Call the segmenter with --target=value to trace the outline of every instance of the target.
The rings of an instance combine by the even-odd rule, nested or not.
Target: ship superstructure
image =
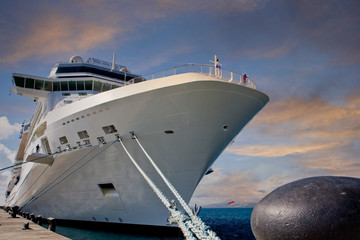
[[[14,73],[12,93],[28,97],[39,103],[31,120],[23,125],[21,141],[16,157],[16,163],[21,163],[13,171],[14,177],[9,184],[6,201],[7,206],[17,206],[24,211],[61,220],[67,220],[106,223],[115,223],[157,226],[170,226],[168,219],[169,213],[129,158],[134,159],[144,172],[169,199],[174,198],[171,192],[148,160],[147,154],[153,159],[156,165],[188,203],[199,182],[223,150],[230,144],[240,131],[268,101],[268,97],[256,89],[252,80],[241,75],[221,69],[216,57],[213,65],[186,65],[143,76],[132,73],[124,66],[91,58],[84,62],[80,56],[71,57],[70,63],[57,63],[47,78]]]

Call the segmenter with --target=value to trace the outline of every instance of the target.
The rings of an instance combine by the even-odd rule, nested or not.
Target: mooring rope
[[[190,217],[190,219],[186,218],[182,212],[178,211],[170,211],[175,208],[169,208],[167,204],[162,200],[165,205],[169,210],[173,219],[178,223],[178,224],[182,231],[185,225],[188,232],[183,232],[187,239],[193,239],[187,237],[189,229],[199,239],[213,239],[220,240],[220,238],[206,225],[202,221],[198,216],[194,215],[189,207],[175,188],[171,183],[165,176],[158,167],[144,148],[134,133],[132,133],[132,137],[135,139],[142,150],[151,163],[165,183],[179,201],[183,208],[188,214]],[[141,169],[135,161],[128,152],[123,144],[122,145],[124,149],[128,155],[145,179],[149,179],[151,181]],[[155,192],[158,192],[164,196],[161,197],[158,195],[160,199],[164,198],[167,200],[160,190],[156,186],[154,183],[149,184]],[[120,140],[121,144],[123,142]]]
[[[196,239],[183,222],[186,218],[183,214],[175,208],[161,191],[147,175],[137,163],[125,147],[121,138],[119,138],[119,140],[124,150],[134,165],[149,185],[165,206],[170,212],[173,220],[178,223],[178,225],[184,234],[187,240],[188,239],[192,239],[196,240]]]

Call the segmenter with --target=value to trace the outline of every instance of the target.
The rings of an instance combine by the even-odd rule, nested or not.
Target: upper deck
[[[52,69],[48,78],[34,76],[23,74],[13,73],[13,80],[14,86],[11,92],[37,100],[46,98],[49,92],[79,92],[80,95],[85,91],[91,91],[95,94],[117,88],[122,86],[140,82],[145,80],[149,80],[183,73],[194,72],[205,74],[212,76],[219,80],[239,84],[251,88],[256,88],[255,83],[249,78],[243,75],[223,69],[219,65],[218,61],[213,65],[189,64],[175,67],[152,73],[142,76],[131,73],[125,66],[96,59],[90,58],[84,63],[81,57],[76,56],[71,58],[69,63],[57,63]]]

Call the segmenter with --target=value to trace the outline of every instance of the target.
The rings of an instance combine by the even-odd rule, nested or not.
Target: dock
[[[48,229],[37,224],[32,221],[22,217],[17,214],[15,219],[8,213],[1,209],[0,210],[0,239],[15,239],[19,240],[24,239],[29,240],[36,239],[69,240],[69,239],[54,232],[49,230]],[[29,223],[29,229],[23,230],[25,221]]]

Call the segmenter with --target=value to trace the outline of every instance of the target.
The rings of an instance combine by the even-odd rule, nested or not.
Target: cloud
[[[194,203],[197,203],[201,205],[206,205],[223,202],[231,200],[236,200],[236,202],[246,203],[250,203],[257,202],[265,194],[258,191],[257,184],[257,180],[252,176],[251,172],[247,171],[239,171],[227,172],[222,169],[215,168],[213,173],[209,175],[204,177],[201,183],[198,187],[191,201]]]
[[[86,22],[78,21],[75,17],[69,16],[66,17],[51,13],[39,15],[27,24],[28,28],[25,32],[22,32],[23,36],[20,38],[16,38],[12,41],[9,49],[6,54],[2,59],[2,61],[11,62],[17,62],[34,56],[41,57],[56,53],[69,52],[84,52],[112,39],[121,29],[92,22]]]
[[[230,12],[239,13],[261,9],[267,1],[261,0],[235,0],[229,1],[225,4],[219,4],[215,0],[204,2],[195,3],[191,1],[159,0],[137,2],[126,0],[121,1],[93,0],[86,0],[79,3],[71,1],[52,2],[39,0],[31,2],[20,2],[14,1],[6,3],[0,11],[0,40],[1,44],[0,63],[13,63],[32,58],[46,57],[54,54],[61,55],[77,53],[83,53],[95,48],[107,49],[139,36],[139,33],[133,34],[137,30],[147,26],[151,27],[153,22],[167,17],[184,13],[197,11],[209,13],[225,14]]]
[[[292,97],[271,103],[267,106],[251,124],[257,128],[263,134],[286,138],[296,138],[300,137],[305,138],[309,141],[318,139],[323,141],[325,136],[326,142],[332,141],[345,141],[360,137],[360,109],[355,107],[360,104],[360,98],[355,95],[348,98],[349,106],[333,105],[325,102],[318,98],[314,98],[306,99],[298,97]]]
[[[360,142],[360,100],[358,93],[347,98],[347,102],[343,105],[335,105],[325,102],[318,98],[313,98],[307,99],[296,97],[291,97],[271,103],[250,123],[248,128],[245,132],[246,136],[242,136],[238,141],[225,151],[227,152],[241,156],[248,156],[260,158],[263,161],[273,161],[273,158],[281,158],[285,157],[296,165],[299,172],[312,174],[317,173],[336,175],[358,176],[360,172],[360,167],[358,161]]]
[[[298,154],[307,154],[308,152],[322,150],[326,149],[328,150],[333,148],[339,145],[339,143],[332,143],[328,144],[320,144],[316,145],[312,144],[304,145],[294,145],[290,146],[284,145],[273,145],[269,146],[259,145],[243,145],[234,147],[230,147],[227,152],[233,153],[239,155],[243,155],[261,157],[281,157],[289,155]]]
[[[0,152],[3,152],[6,156],[11,162],[15,162],[14,161],[16,155],[16,151],[13,151],[6,147],[4,144],[0,143]]]
[[[7,138],[15,132],[19,132],[20,128],[20,124],[16,123],[13,125],[10,124],[7,117],[5,116],[1,116],[0,119],[0,139],[5,139]]]
[[[360,17],[357,10],[360,6],[359,1],[351,0],[345,3],[342,1],[291,1],[289,8],[293,9],[295,18],[294,19],[294,28],[300,33],[299,37],[306,43],[316,47],[321,53],[333,53],[332,63],[339,65],[359,63],[360,61],[360,49],[357,47],[360,40],[360,35],[359,31],[355,31],[356,26],[360,25]]]

